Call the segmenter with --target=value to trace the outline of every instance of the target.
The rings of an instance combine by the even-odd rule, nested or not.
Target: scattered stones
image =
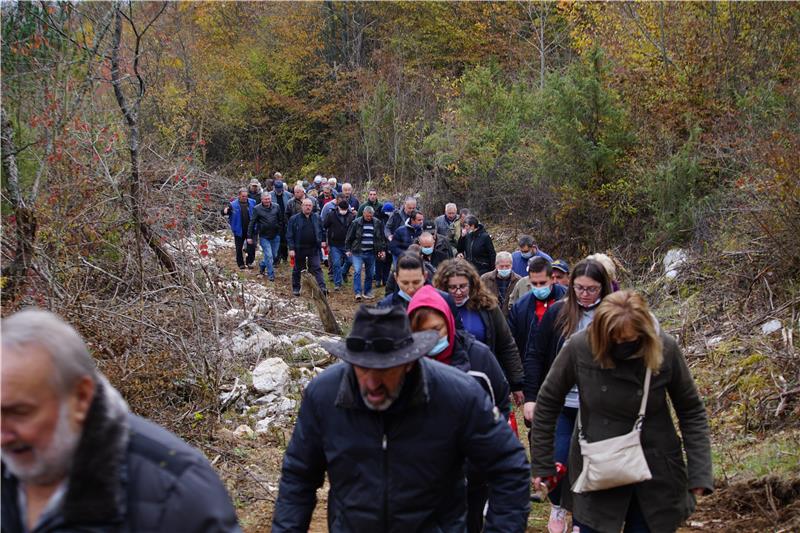
[[[255,428],[255,432],[260,434],[262,433],[269,432],[272,425],[273,425],[274,421],[272,418],[266,418],[259,420],[256,424]]]
[[[283,393],[285,386],[289,380],[289,367],[281,358],[273,357],[263,361],[257,366],[252,375],[253,381],[253,388],[260,393],[265,394],[271,392],[279,394]]]
[[[254,435],[254,430],[249,426],[244,424],[237,427],[233,432],[237,437],[249,437]]]
[[[688,260],[688,255],[683,249],[671,249],[666,254],[663,260],[663,265],[666,278],[671,280],[677,278],[679,269],[687,264]]]
[[[761,326],[761,330],[762,334],[767,335],[771,334],[782,329],[782,325],[781,321],[777,319],[773,319],[765,323]]]

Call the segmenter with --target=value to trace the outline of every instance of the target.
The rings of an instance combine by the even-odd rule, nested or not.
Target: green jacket
[[[383,207],[383,203],[379,201],[373,203],[368,200],[360,204],[357,212],[357,216],[359,217],[363,216],[363,212],[365,207],[369,206],[373,208],[376,216],[381,213]]]
[[[713,489],[712,466],[707,415],[683,355],[676,342],[671,336],[661,333],[664,349],[664,361],[658,374],[653,374],[641,436],[642,445],[653,478],[646,482],[600,491],[569,495],[574,516],[588,526],[603,532],[620,532],[631,497],[635,494],[650,530],[658,533],[674,531],[695,509],[695,497],[688,491],[693,488]],[[617,363],[614,369],[602,369],[594,362],[585,330],[572,336],[565,344],[555,360],[538,395],[531,434],[532,456],[532,475],[542,477],[554,474],[553,449],[555,424],[567,393],[576,382],[580,392],[580,414],[587,441],[593,442],[628,433],[633,427],[641,400],[645,370],[641,359],[637,358]],[[568,471],[570,486],[582,471],[582,459],[577,435],[574,431],[571,444]],[[675,431],[667,399],[668,395],[677,416],[684,444]],[[688,461],[688,470],[683,458],[684,450]]]

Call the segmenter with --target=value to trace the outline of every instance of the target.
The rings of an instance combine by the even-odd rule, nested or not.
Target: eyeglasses
[[[398,340],[394,338],[380,337],[369,339],[351,336],[346,338],[346,347],[350,350],[360,352],[369,350],[381,353],[385,353],[397,350],[413,343],[413,337],[408,337]]]
[[[468,292],[469,288],[469,283],[465,283],[467,284],[453,285],[448,285],[447,288],[448,292],[452,293],[461,292]]]
[[[575,293],[578,294],[585,293],[589,295],[595,295],[599,293],[602,287],[596,286],[586,287],[576,284],[575,283],[574,288]]]

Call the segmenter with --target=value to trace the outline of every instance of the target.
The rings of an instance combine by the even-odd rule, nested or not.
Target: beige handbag
[[[583,470],[571,488],[574,493],[581,493],[607,489],[631,484],[652,479],[652,475],[648,466],[641,444],[641,430],[648,399],[651,371],[648,367],[645,375],[643,396],[637,418],[632,431],[623,435],[590,443],[586,441],[582,429],[579,412],[578,417],[579,442],[583,459]]]

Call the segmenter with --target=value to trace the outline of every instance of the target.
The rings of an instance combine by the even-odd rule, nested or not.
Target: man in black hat
[[[327,351],[343,360],[314,379],[306,389],[294,433],[285,454],[272,532],[307,531],[316,501],[316,490],[322,485],[326,471],[331,485],[328,500],[328,526],[330,531],[465,531],[466,522],[465,462],[485,473],[490,482],[490,496],[484,532],[525,532],[529,507],[529,474],[524,450],[481,386],[471,376],[425,356],[439,343],[439,331],[411,332],[407,316],[401,307],[377,308],[362,306],[356,313],[351,333],[344,342],[322,343]]]

